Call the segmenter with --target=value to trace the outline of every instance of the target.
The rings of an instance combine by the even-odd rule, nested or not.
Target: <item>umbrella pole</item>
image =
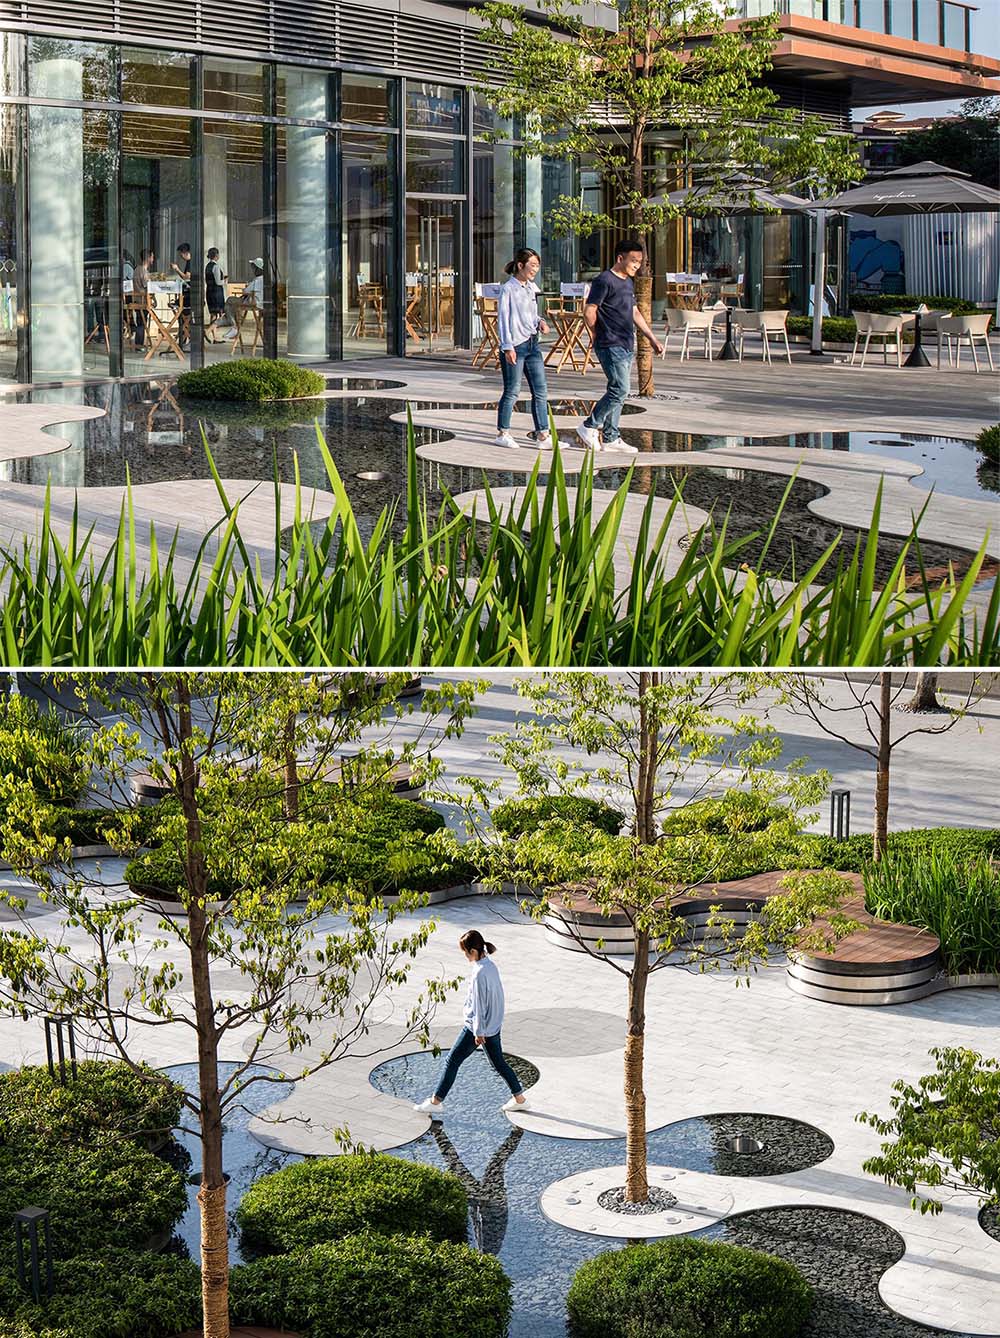
[[[822,326],[825,289],[826,247],[826,211],[821,209],[816,212],[816,224],[814,250],[813,311],[813,321],[810,354],[815,357],[825,357],[823,349]]]

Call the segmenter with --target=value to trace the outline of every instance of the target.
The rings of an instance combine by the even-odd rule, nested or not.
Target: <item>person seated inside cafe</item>
[[[246,311],[254,308],[259,311],[263,309],[263,287],[264,263],[263,258],[258,257],[251,262],[252,277],[244,287],[241,294],[229,297],[224,306],[231,323],[230,328],[223,332],[223,338],[236,339],[241,320]]]
[[[155,255],[152,250],[146,249],[139,252],[139,262],[133,271],[132,310],[134,321],[134,348],[139,351],[145,347],[147,328],[146,308],[148,299],[148,285],[155,267]]]

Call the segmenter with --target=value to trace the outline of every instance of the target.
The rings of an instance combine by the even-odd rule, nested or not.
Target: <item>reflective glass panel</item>
[[[122,102],[146,105],[188,108],[191,104],[192,71],[194,59],[182,53],[123,47],[121,53]]]
[[[472,197],[473,201],[474,281],[478,283],[502,282],[507,277],[502,271],[522,242],[524,223],[524,160],[517,158],[510,146],[476,143],[474,152]]]
[[[0,33],[0,94],[7,96],[20,96],[23,92],[22,57],[23,39],[20,35],[11,33]]]
[[[392,205],[397,145],[395,137],[348,132],[342,135],[343,261],[343,289],[342,300],[344,357],[360,357],[382,353],[393,346],[394,280],[393,258],[395,237]]]
[[[892,34],[904,38],[914,38],[913,13],[913,0],[891,0],[890,20]]]
[[[203,317],[206,327],[206,361],[229,356],[263,356],[266,325],[272,318],[267,281],[266,244],[270,220],[263,210],[263,127],[256,123],[205,121],[204,126],[202,169],[204,255],[200,260],[203,288]]]
[[[341,114],[344,121],[380,126],[387,126],[393,123],[390,81],[383,78],[367,76],[346,71],[342,74],[341,95]]]
[[[943,8],[944,34],[944,46],[959,50],[967,50],[966,27],[968,11],[962,6],[945,1]]]
[[[259,115],[265,113],[263,69],[261,65],[225,59],[213,56],[205,56],[203,63],[203,105],[206,110]]]
[[[335,192],[333,188],[335,136],[324,128],[307,126],[278,127],[276,264],[277,340],[279,353],[295,358],[323,358],[330,353],[330,276]],[[324,71],[302,71],[303,80],[326,80]],[[316,97],[326,94],[317,87]]]
[[[462,133],[462,92],[460,88],[410,81],[407,85],[407,127],[429,129]]]
[[[459,139],[443,139],[407,135],[406,187],[408,192],[431,194],[463,194],[463,162],[466,141]]]
[[[481,93],[475,92],[473,96],[473,129],[475,134],[490,134],[512,139],[517,137],[514,117],[503,117],[485,101]]]
[[[885,7],[884,0],[859,0],[858,9],[858,26],[870,31],[885,32]]]
[[[18,237],[19,135],[20,108],[6,104],[0,108],[0,380],[17,380],[17,340],[19,276],[17,246]]]
[[[115,48],[107,45],[72,41],[51,37],[30,37],[28,45],[28,76],[29,92],[31,96],[81,101],[116,101]]]

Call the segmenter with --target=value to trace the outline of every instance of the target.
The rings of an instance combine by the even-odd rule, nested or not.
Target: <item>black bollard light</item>
[[[846,789],[831,790],[830,829],[830,837],[840,842],[848,839],[850,835],[850,791]]]
[[[51,1015],[44,1018],[47,1059],[50,1076],[56,1078],[56,1067],[58,1063],[60,1085],[67,1085],[67,1071],[74,1080],[77,1075],[77,1067],[74,1028],[72,1018],[67,1015]]]
[[[49,1210],[36,1206],[26,1206],[13,1214],[16,1233],[17,1272],[20,1285],[27,1290],[29,1286],[35,1301],[39,1303],[43,1296],[52,1296],[54,1292],[54,1279],[52,1258]]]

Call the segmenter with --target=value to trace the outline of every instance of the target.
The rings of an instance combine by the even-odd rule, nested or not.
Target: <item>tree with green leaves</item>
[[[924,129],[913,130],[899,136],[897,143],[900,166],[929,160],[966,173],[976,182],[996,189],[1000,188],[1000,95],[967,100],[963,103],[958,118],[941,118]]]
[[[540,0],[544,25],[513,0],[487,0],[476,12],[484,22],[482,37],[499,49],[490,69],[496,79],[478,91],[503,116],[517,118],[523,127],[523,152],[528,156],[585,160],[595,167],[607,191],[612,211],[588,209],[581,198],[565,195],[556,199],[544,224],[556,235],[627,230],[643,241],[656,226],[689,212],[710,213],[736,174],[746,174],[778,191],[811,178],[823,192],[837,189],[860,176],[856,149],[848,136],[832,135],[824,121],[781,106],[779,95],[765,84],[779,32],[776,14],[738,22],[734,11],[714,0],[630,0],[619,7],[617,31],[588,23],[584,0]],[[649,204],[649,200],[675,185],[707,192],[696,205]],[[647,322],[651,319],[652,281],[647,255],[635,283],[637,303]],[[653,394],[652,348],[644,338],[638,349],[639,392]],[[666,149],[666,163],[651,168],[650,151],[654,139]]]
[[[903,1080],[893,1083],[892,1114],[886,1117],[864,1111],[857,1118],[885,1138],[880,1153],[863,1162],[863,1170],[911,1192],[911,1208],[933,1215],[942,1212],[942,1201],[925,1191],[947,1190],[974,1196],[984,1204],[1000,1205],[1000,1060],[960,1047],[941,1047],[930,1051],[937,1064],[934,1072],[920,1078],[915,1085]]]
[[[131,888],[75,863],[69,843],[53,836],[52,809],[29,784],[9,778],[4,787],[3,842],[7,858],[36,884],[45,907],[58,915],[58,934],[38,925],[23,895],[4,894],[16,918],[0,935],[0,1005],[13,1015],[68,1014],[96,1053],[121,1059],[148,1082],[161,1080],[140,1061],[155,1057],[162,1028],[186,1036],[197,1061],[198,1087],[185,1101],[201,1140],[201,1259],[205,1338],[229,1338],[228,1229],[222,1155],[223,1122],[251,1085],[301,1079],[334,1063],[364,1039],[383,1000],[393,997],[401,1036],[426,1040],[429,1017],[450,983],[432,979],[417,990],[409,983],[413,961],[435,927],[430,918],[402,927],[396,921],[425,901],[404,889],[393,904],[383,904],[377,884],[360,885],[338,869],[336,837],[345,808],[360,808],[385,792],[389,776],[402,764],[433,779],[435,745],[461,731],[476,689],[471,680],[425,692],[415,723],[399,729],[410,709],[396,694],[408,676],[170,673],[68,680],[87,764],[118,811],[107,840],[124,855],[154,843],[177,875],[169,888]],[[132,796],[136,771],[165,794],[153,820]],[[240,1057],[226,1073],[219,1064],[238,1047]]]
[[[613,797],[624,796],[627,825],[622,834],[556,819],[515,835],[488,836],[493,883],[530,889],[521,905],[533,916],[624,978],[627,992],[627,1029],[624,1059],[627,1201],[648,1200],[644,1073],[647,988],[650,976],[669,967],[707,971],[732,970],[738,985],[790,948],[819,952],[858,927],[837,909],[850,884],[833,873],[791,875],[743,928],[732,911],[712,903],[712,885],[751,868],[778,867],[797,844],[803,811],[823,795],[829,778],[794,759],[778,769],[782,741],[759,715],[758,681],[747,675],[643,672],[636,675],[541,673],[516,685],[531,715],[494,741],[498,759],[516,775],[522,795],[578,794],[595,784]],[[624,922],[630,935],[629,954],[614,956],[607,941],[590,937],[577,914],[581,910]],[[465,777],[466,801],[471,816],[489,807],[493,791],[488,783]],[[703,933],[694,938],[683,909],[693,896],[711,906]],[[713,799],[713,821],[706,824],[706,804]]]

